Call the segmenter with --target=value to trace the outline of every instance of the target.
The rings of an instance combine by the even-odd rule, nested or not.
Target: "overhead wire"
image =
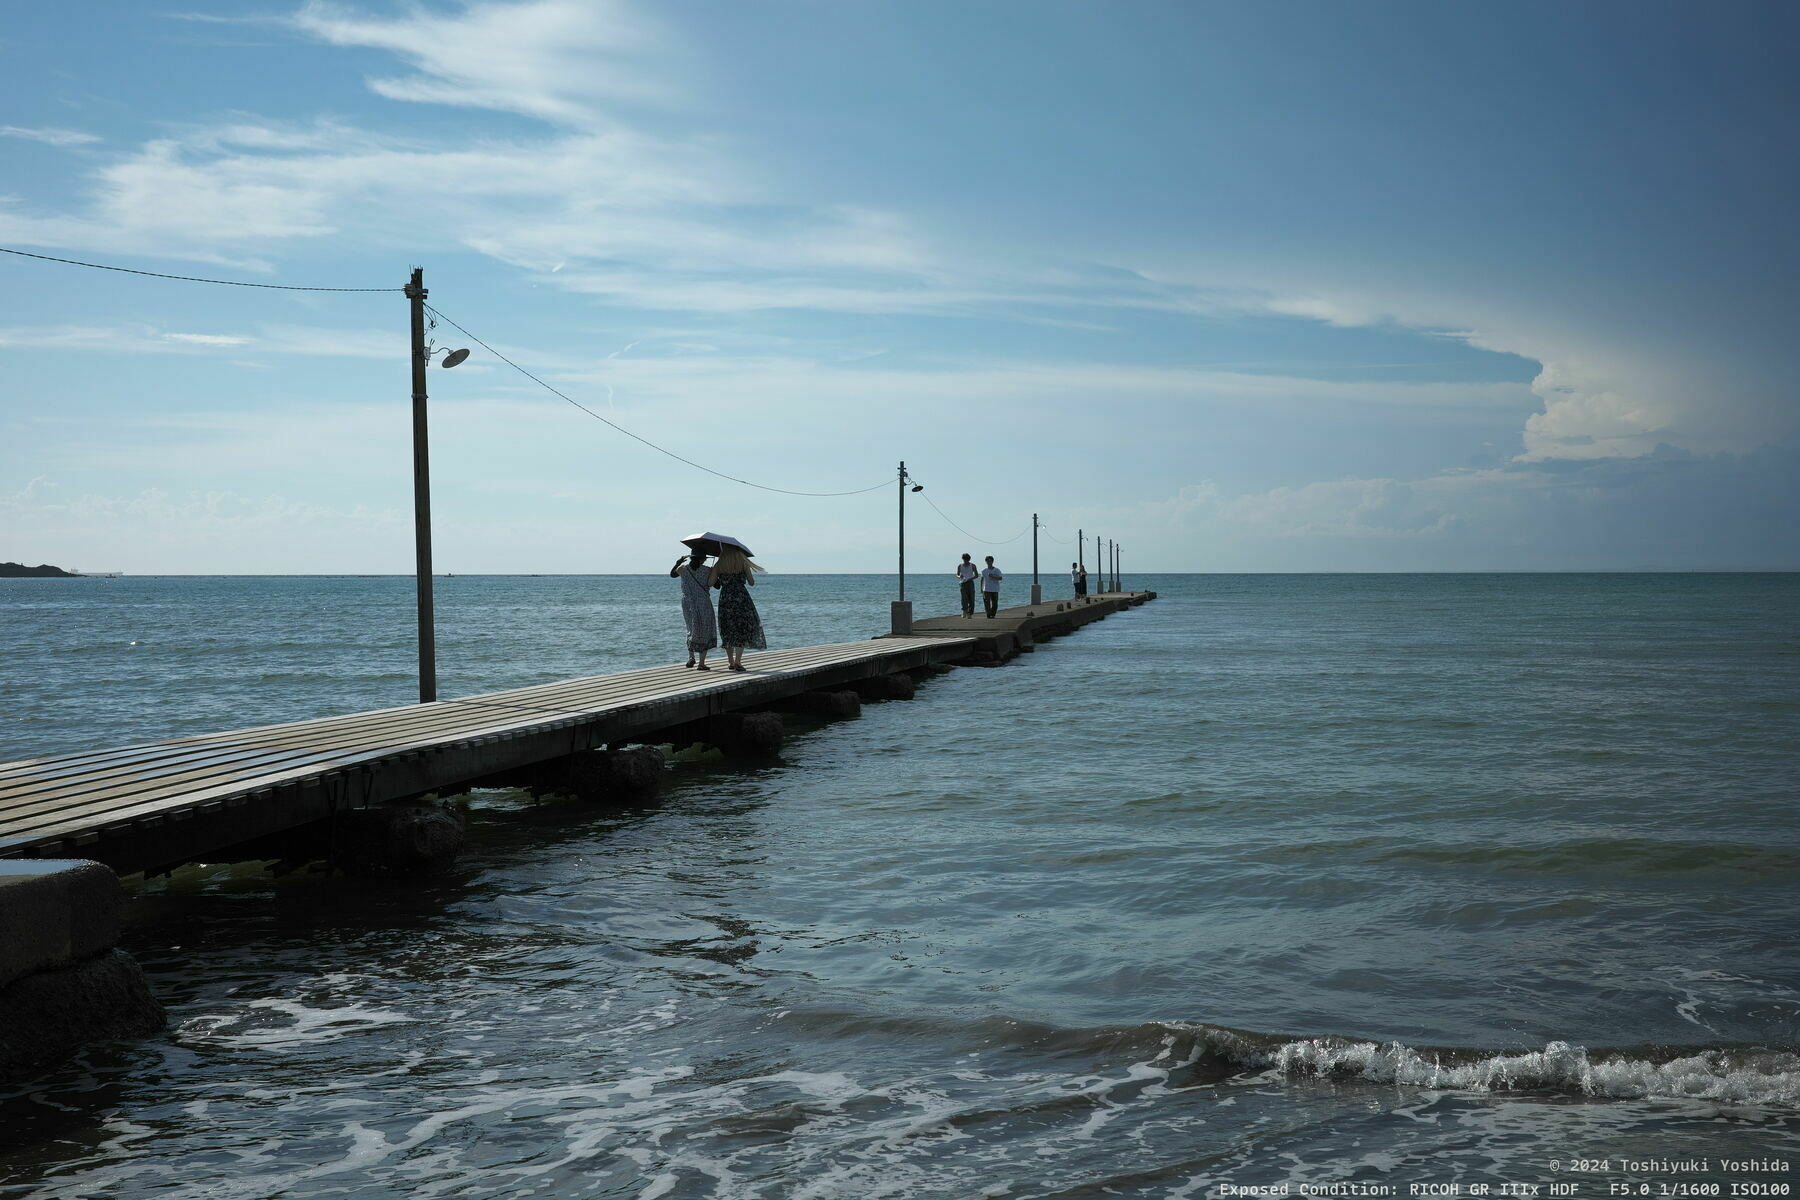
[[[580,403],[500,352],[433,306],[425,304],[426,311],[456,329],[489,353],[541,387],[583,412],[613,429],[669,457],[708,474],[750,487],[776,493],[807,497],[835,497],[863,494],[888,486],[888,480],[864,488],[841,491],[819,492],[780,488],[729,475],[683,456],[643,437]]]
[[[1076,539],[1062,539],[1049,532],[1048,527],[1040,521],[1038,528],[1042,532],[1054,542],[1063,545],[1073,545]]]
[[[769,492],[796,496],[826,498],[865,494],[887,486],[887,480],[862,488],[840,491],[818,492],[776,487],[730,475],[689,459],[638,434],[582,404],[506,356],[432,305],[426,304],[425,308],[434,317],[456,329],[489,353],[544,389],[609,427],[672,459],[719,478]],[[173,274],[77,260],[1,247],[0,253],[68,265],[146,277],[217,285],[306,292],[374,293],[403,292],[403,288],[358,288],[288,285]],[[950,518],[928,494],[921,493],[928,504],[951,527],[976,541],[991,545],[1006,545],[1018,540],[1030,531],[1029,527],[1007,539],[985,539],[965,529]]]
[[[158,278],[218,285],[309,292],[401,292],[403,288],[359,288],[302,286],[219,279],[170,274],[69,259],[0,247],[1,252],[23,257],[107,271]]]
[[[1004,545],[1018,540],[1031,530],[1027,527],[1012,537],[1001,540],[985,539],[965,529],[950,518],[932,499],[928,491],[920,491],[920,495],[941,518],[954,529],[975,541],[990,545]]]

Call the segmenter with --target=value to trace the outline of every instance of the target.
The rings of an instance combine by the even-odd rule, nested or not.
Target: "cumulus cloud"
[[[1523,423],[1517,455],[1519,462],[1632,458],[1653,455],[1663,446],[1705,454],[1741,454],[1800,438],[1800,408],[1792,400],[1800,372],[1773,379],[1753,371],[1713,334],[1671,340],[1664,331],[1700,324],[1706,314],[1684,309],[1686,294],[1673,291],[1670,310],[1632,320],[1621,316],[1603,320],[1547,287],[1543,298],[1505,301],[1473,289],[1452,293],[1435,286],[1396,287],[1394,281],[1376,279],[1320,281],[1315,287],[1297,286],[1291,278],[1258,280],[1252,272],[1201,275],[1163,274],[1160,280],[1176,287],[1227,281],[1237,285],[1216,302],[1246,310],[1307,318],[1339,327],[1397,326],[1538,362],[1541,370],[1530,386],[1540,408]]]

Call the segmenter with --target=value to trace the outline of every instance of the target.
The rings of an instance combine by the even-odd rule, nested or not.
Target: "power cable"
[[[1040,520],[1038,528],[1042,532],[1054,542],[1063,545],[1073,545],[1076,539],[1065,539],[1059,538],[1049,532],[1048,528]]]
[[[959,532],[975,541],[990,545],[1004,545],[1018,540],[1030,531],[1029,527],[1010,538],[998,541],[982,538],[968,531],[949,518],[933,501],[928,491],[921,491],[920,495],[946,523]]]
[[[425,304],[426,311],[457,330],[518,372],[566,402],[613,429],[669,457],[714,476],[762,490],[789,495],[812,497],[833,497],[863,494],[888,486],[887,480],[865,488],[833,492],[815,492],[787,489],[757,483],[729,475],[686,458],[633,432],[575,400],[507,357],[433,306]]]
[[[0,251],[13,255],[83,267],[158,278],[230,286],[313,292],[401,292],[402,288],[367,288],[309,287],[195,277],[154,272],[56,257],[0,247]]]

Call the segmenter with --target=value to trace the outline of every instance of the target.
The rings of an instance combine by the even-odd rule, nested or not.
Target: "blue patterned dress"
[[[720,592],[718,611],[721,641],[726,648],[766,649],[766,640],[760,620],[743,573],[718,575],[718,584]]]
[[[707,569],[703,568],[697,573],[690,565],[681,568],[678,574],[682,589],[682,611],[687,630],[687,647],[690,654],[711,649],[718,645],[717,627],[710,594],[705,581]]]

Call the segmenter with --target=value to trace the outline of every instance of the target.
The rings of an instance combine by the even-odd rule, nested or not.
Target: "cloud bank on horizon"
[[[1131,545],[1138,570],[1800,568],[1798,367],[1785,324],[1796,250],[1786,129],[1797,95],[1776,51],[1800,22],[1785,6],[1321,4],[730,5],[538,0],[397,6],[316,2],[254,16],[222,4],[89,26],[79,7],[31,12],[0,46],[13,83],[1,120],[0,245],[162,271],[349,286],[397,286],[407,263],[425,263],[434,304],[562,389],[656,441],[736,475],[809,491],[876,483],[904,456],[958,523],[997,542],[1040,510],[1059,539],[1082,527]],[[407,570],[403,308],[395,302],[125,280],[9,257],[0,343],[16,385],[0,398],[9,558],[65,559],[135,571]],[[482,356],[433,382],[439,559],[458,572],[651,569],[675,529],[733,518],[795,570],[882,570],[891,559],[890,499],[829,504],[747,491],[651,455]],[[977,547],[922,512],[913,532],[915,561]]]

